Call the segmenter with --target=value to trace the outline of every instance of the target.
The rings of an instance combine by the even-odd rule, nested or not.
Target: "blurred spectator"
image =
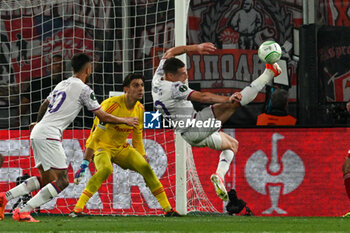
[[[239,32],[239,49],[256,49],[257,47],[254,40],[256,34],[260,29],[262,25],[262,16],[258,9],[255,6],[255,0],[244,0],[241,5],[241,9],[236,12],[232,18],[230,23],[235,32]]]
[[[257,125],[261,126],[272,125],[295,125],[296,123],[296,118],[295,118],[287,113],[288,101],[288,93],[286,90],[282,89],[277,89],[272,93],[271,98],[271,110],[268,114],[264,113],[260,114],[257,119]]]
[[[21,96],[20,108],[19,117],[29,113],[29,122],[26,122],[27,124],[36,121],[38,111],[41,104],[47,97],[51,91],[58,83],[64,79],[64,75],[65,65],[61,55],[56,54],[52,58],[51,64],[48,67],[49,75],[42,78],[38,78],[32,79],[29,85],[25,90]],[[18,124],[20,123],[18,120]],[[23,126],[23,124],[20,125]]]

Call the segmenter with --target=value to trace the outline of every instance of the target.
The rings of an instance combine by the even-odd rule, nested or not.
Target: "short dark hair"
[[[71,60],[71,65],[74,73],[77,73],[81,71],[84,66],[88,63],[92,61],[90,57],[87,55],[83,53],[78,53],[73,56]]]
[[[282,89],[277,89],[272,93],[271,98],[271,107],[279,109],[285,109],[286,106],[288,101],[288,92],[286,90]]]
[[[141,79],[143,82],[144,84],[144,76],[142,74],[138,73],[131,73],[127,75],[123,81],[123,87],[129,87],[132,81],[136,79]]]
[[[174,74],[177,73],[178,69],[181,68],[185,67],[185,64],[180,60],[176,58],[169,58],[164,62],[163,69],[165,73],[170,73]]]

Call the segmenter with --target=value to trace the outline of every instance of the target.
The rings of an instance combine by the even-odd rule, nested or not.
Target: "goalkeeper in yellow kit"
[[[82,177],[85,175],[89,162],[94,154],[94,162],[97,172],[92,176],[80,197],[73,211],[70,215],[72,217],[80,217],[87,202],[100,187],[103,182],[112,174],[113,169],[112,162],[124,169],[129,169],[137,172],[141,174],[150,190],[156,198],[165,212],[165,216],[180,216],[170,205],[163,187],[156,175],[145,158],[145,151],[142,139],[143,121],[144,106],[138,101],[143,98],[144,92],[144,86],[143,75],[132,73],[125,78],[123,84],[125,94],[123,95],[109,98],[102,102],[101,106],[103,110],[113,115],[120,117],[135,117],[139,119],[139,125],[134,128],[130,126],[122,124],[104,124],[100,122],[98,118],[95,118],[90,136],[87,141],[84,159],[81,165],[81,169],[75,174],[75,184],[79,183]],[[125,141],[132,131],[132,142],[133,148]]]

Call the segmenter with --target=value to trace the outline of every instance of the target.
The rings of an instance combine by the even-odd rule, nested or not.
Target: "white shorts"
[[[38,139],[31,139],[31,145],[33,149],[34,158],[35,162],[35,166],[37,169],[41,164],[45,172],[46,171],[50,169],[56,169],[63,170],[68,168],[67,164],[67,160],[62,144],[62,142],[54,140]]]
[[[218,131],[219,131],[221,127],[209,127],[211,128],[206,128],[203,130],[196,130],[190,129],[180,135],[191,145],[197,147],[208,147],[212,149],[219,150],[221,149],[222,141],[221,137]],[[215,119],[216,121],[216,118],[213,111],[213,107],[212,105],[210,106],[205,108],[198,112],[197,113],[195,118],[198,120],[204,121],[208,119]]]

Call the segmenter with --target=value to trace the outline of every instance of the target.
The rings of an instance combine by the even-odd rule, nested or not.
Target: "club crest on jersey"
[[[150,112],[144,112],[144,129],[160,129],[161,125],[161,117],[160,119],[161,113],[158,111],[154,112],[154,111]]]
[[[90,97],[92,100],[96,100],[95,94],[92,92],[90,95]]]
[[[180,93],[181,92],[184,92],[188,89],[186,85],[181,85],[179,88]]]

